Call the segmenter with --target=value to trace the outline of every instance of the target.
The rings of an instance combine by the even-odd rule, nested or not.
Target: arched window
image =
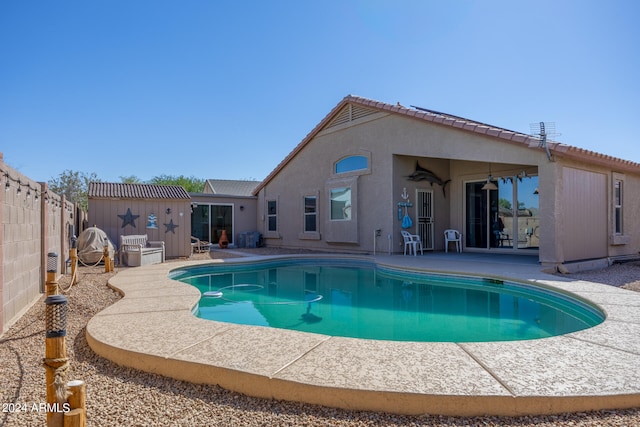
[[[354,155],[342,159],[335,163],[335,173],[343,173],[360,170],[364,170],[368,169],[368,159],[366,156],[358,155]]]

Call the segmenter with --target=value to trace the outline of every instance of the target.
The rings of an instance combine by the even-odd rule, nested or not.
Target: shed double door
[[[433,214],[434,210],[433,205],[433,190],[422,190],[418,189],[416,192],[416,197],[417,233],[422,241],[424,250],[434,250],[434,225]]]

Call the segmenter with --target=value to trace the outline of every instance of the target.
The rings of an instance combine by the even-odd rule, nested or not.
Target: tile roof
[[[254,190],[253,195],[257,193],[307,145],[346,105],[351,104],[386,112],[399,114],[421,120],[497,138],[509,143],[518,144],[533,149],[545,150],[540,145],[540,140],[533,136],[464,118],[457,116],[417,107],[408,108],[399,104],[390,104],[352,95],[348,95],[330,111],[327,115],[276,167]],[[640,172],[640,163],[630,161],[557,142],[548,140],[547,145],[551,153],[580,160],[585,162],[637,173]]]
[[[117,183],[97,182],[92,182],[89,184],[88,195],[89,198],[109,198],[132,199],[183,199],[190,200],[190,196],[182,186],[170,185],[140,184]]]
[[[208,186],[213,190],[213,194],[221,195],[242,196],[251,196],[253,191],[260,183],[260,181],[240,180],[231,180],[209,179],[207,181]]]

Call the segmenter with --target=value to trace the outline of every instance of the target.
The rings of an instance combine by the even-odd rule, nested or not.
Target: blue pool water
[[[289,259],[265,262],[211,265],[173,270],[171,278],[196,286],[203,295],[195,312],[198,317],[216,321],[265,326],[337,336],[398,341],[470,342],[536,339],[570,333],[597,325],[604,320],[604,314],[593,305],[565,294],[535,285],[482,278],[411,272],[379,267],[367,261],[315,259]]]

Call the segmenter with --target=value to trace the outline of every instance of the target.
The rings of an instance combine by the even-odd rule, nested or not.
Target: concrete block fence
[[[74,204],[49,190],[47,183],[37,182],[22,174],[5,163],[0,152],[0,221],[2,225],[0,232],[0,332],[4,333],[31,306],[38,301],[43,292],[46,279],[47,253],[54,252],[58,254],[58,273],[63,272],[69,252],[71,237],[78,234],[78,210]]]

